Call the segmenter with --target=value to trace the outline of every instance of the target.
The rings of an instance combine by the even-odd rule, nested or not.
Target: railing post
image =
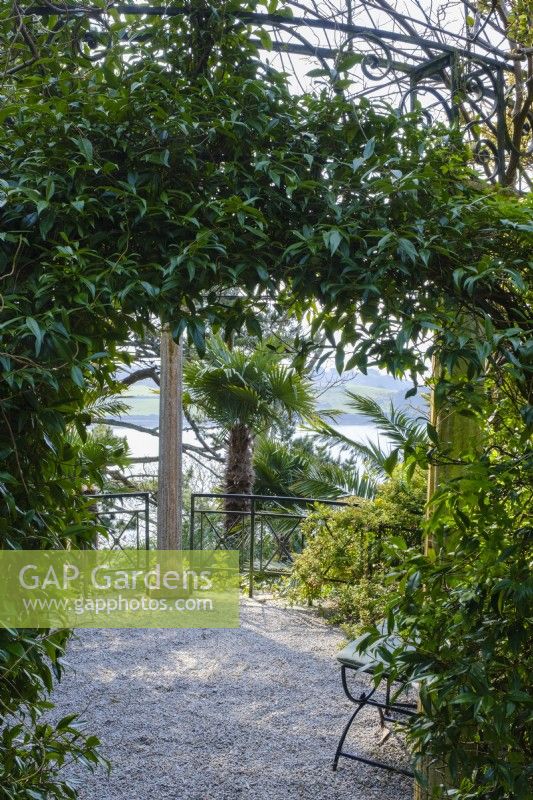
[[[144,511],[145,521],[145,546],[146,550],[150,550],[150,531],[149,527],[150,521],[149,496],[147,492],[144,497],[145,505]]]
[[[194,535],[195,513],[195,495],[191,494],[190,524],[189,541],[189,549],[192,550],[194,549]]]
[[[255,529],[255,498],[252,497],[251,501],[250,516],[250,553],[249,576],[249,587],[248,594],[251,599],[253,597],[254,579],[254,551]]]
[[[259,551],[260,552],[259,559],[259,564],[260,572],[263,573],[263,550],[264,528],[264,524],[262,516],[260,522],[260,528]]]
[[[456,52],[449,55],[450,77],[450,93],[451,97],[450,108],[452,125],[458,122],[460,118],[460,94],[463,88],[462,84],[461,69],[461,64],[459,54]]]

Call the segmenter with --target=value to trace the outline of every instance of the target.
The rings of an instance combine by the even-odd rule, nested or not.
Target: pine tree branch
[[[157,437],[159,436],[159,427],[150,428],[121,420],[104,417],[97,421],[101,424],[108,425],[112,427],[120,427],[138,431],[139,432],[148,434]]]
[[[143,368],[133,371],[119,381],[123,386],[129,386],[142,380],[148,379],[152,379],[158,387],[160,384],[160,380],[158,372],[154,366]]]

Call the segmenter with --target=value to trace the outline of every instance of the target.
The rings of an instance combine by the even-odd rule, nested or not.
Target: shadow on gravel
[[[101,737],[104,754],[114,763],[110,779],[101,772],[89,777],[76,767],[70,776],[80,781],[81,800],[233,800],[237,797],[261,800],[405,800],[412,796],[411,780],[358,764],[342,763],[337,774],[331,771],[331,762],[340,732],[350,713],[350,704],[343,695],[335,654],[343,637],[308,612],[243,600],[240,630],[81,630],[69,653],[70,668],[55,694],[58,717],[82,707],[87,728]],[[380,734],[376,714],[369,711],[356,729],[359,752],[376,754]],[[397,738],[385,747],[387,758],[404,762],[404,752]]]

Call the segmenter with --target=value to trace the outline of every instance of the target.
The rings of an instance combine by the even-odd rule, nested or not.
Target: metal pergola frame
[[[506,94],[506,75],[514,72],[521,54],[504,51],[486,40],[480,43],[478,36],[457,36],[460,47],[446,42],[444,30],[425,22],[424,26],[433,36],[420,36],[405,14],[405,26],[410,32],[396,30],[403,15],[386,2],[381,3],[389,23],[378,27],[364,26],[340,20],[336,14],[327,19],[317,11],[317,6],[306,7],[296,0],[289,0],[288,5],[300,13],[292,15],[242,11],[230,14],[229,18],[272,34],[270,49],[275,54],[315,59],[323,67],[324,76],[335,85],[339,75],[336,68],[341,57],[347,53],[360,53],[360,61],[354,68],[354,97],[375,95],[377,81],[382,95],[394,97],[400,114],[419,108],[429,123],[437,118],[452,125],[459,125],[472,143],[474,159],[488,180],[504,181],[509,156],[516,148],[508,129],[508,114],[511,101]],[[22,14],[44,16],[55,14],[66,20],[89,15],[95,22],[109,12],[140,17],[176,18],[192,14],[192,7],[111,3],[104,8],[89,9],[83,5],[62,6],[55,3],[30,5]],[[533,116],[528,112],[523,129],[529,137],[533,129]],[[341,39],[333,44],[328,40],[331,34]],[[353,0],[347,0],[351,18]],[[262,47],[262,40],[252,38],[253,42]],[[209,5],[205,4],[205,12],[210,13]],[[311,34],[319,41],[310,41]],[[533,145],[526,154],[533,154]]]

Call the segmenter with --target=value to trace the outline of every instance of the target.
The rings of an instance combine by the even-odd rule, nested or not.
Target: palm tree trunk
[[[253,490],[254,479],[253,460],[253,434],[250,428],[244,423],[238,423],[230,429],[225,474],[225,493],[232,494],[251,494]],[[227,513],[225,517],[226,534],[234,533],[243,518],[243,513],[250,510],[250,502],[243,498],[225,498],[225,511],[234,513]]]

